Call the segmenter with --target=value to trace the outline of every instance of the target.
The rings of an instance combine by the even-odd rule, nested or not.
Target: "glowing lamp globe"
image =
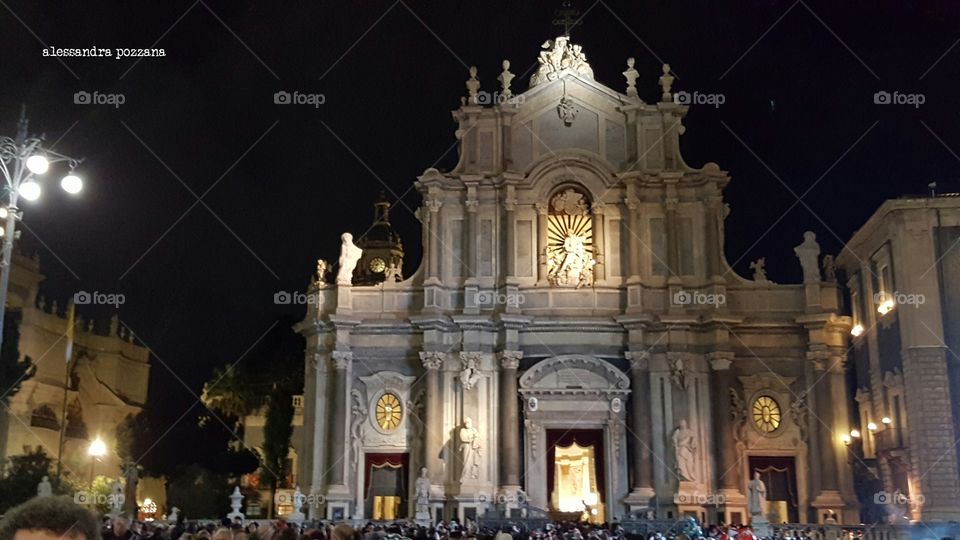
[[[29,201],[36,201],[40,196],[42,191],[40,185],[36,182],[31,180],[21,184],[18,191],[20,196]]]
[[[83,183],[81,178],[70,173],[61,180],[61,188],[69,194],[78,194],[83,188]]]
[[[106,455],[107,451],[106,445],[104,441],[98,437],[95,440],[91,441],[90,445],[88,449],[88,453],[90,456],[99,457]]]
[[[34,174],[42,174],[46,173],[49,167],[49,162],[43,155],[33,155],[27,159],[26,164],[27,168]]]

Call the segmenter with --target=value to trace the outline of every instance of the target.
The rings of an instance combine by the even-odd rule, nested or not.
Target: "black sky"
[[[74,2],[3,0],[0,4],[0,133],[12,134],[21,102],[26,104],[33,127],[69,155],[85,156],[86,191],[73,201],[49,184],[40,203],[25,206],[24,248],[39,253],[47,279],[42,292],[63,301],[78,290],[124,293],[120,316],[155,354],[150,392],[153,403],[172,424],[191,405],[211,367],[237,361],[278,318],[304,312],[272,303],[275,291],[302,290],[318,256],[335,260],[341,231],[364,232],[372,214],[370,203],[381,189],[401,199],[392,215],[406,245],[408,273],[419,261],[419,228],[409,209],[420,205],[411,183],[426,167],[451,168],[457,160],[450,111],[459,105],[469,65],[477,65],[484,90],[495,90],[500,59],[510,59],[518,76],[534,65],[541,42],[561,32],[550,23],[559,2],[322,2],[176,1]],[[622,91],[626,56],[636,56],[641,98],[656,101],[661,60],[669,62],[678,76],[675,89],[725,94],[724,106],[692,108],[681,143],[686,161],[696,168],[711,160],[730,172],[727,256],[744,275],[749,261],[764,255],[773,281],[798,283],[801,273],[792,251],[807,228],[815,231],[825,252],[835,252],[885,198],[923,191],[935,179],[943,191],[960,189],[960,127],[957,120],[960,8],[954,1],[688,1],[625,2],[580,0],[582,23],[571,34],[583,46],[598,81]],[[163,47],[165,58],[123,59],[42,57],[42,47]],[[324,94],[327,102],[319,108],[274,105],[273,94],[281,90]],[[127,101],[119,108],[73,104],[74,92],[123,93]],[[875,105],[873,95],[880,90],[924,94],[922,107]],[[812,187],[800,205],[794,198]],[[526,75],[513,86],[526,89]]]

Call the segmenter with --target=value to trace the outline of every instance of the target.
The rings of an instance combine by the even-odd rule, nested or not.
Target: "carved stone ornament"
[[[480,362],[483,354],[479,352],[461,352],[460,357],[463,368],[459,376],[462,387],[466,390],[472,390],[482,377],[480,370]]]
[[[520,361],[523,355],[523,351],[505,350],[498,353],[501,363],[501,368],[509,370],[514,370],[518,369]]]
[[[584,195],[571,188],[563,192],[556,195],[551,201],[551,205],[555,212],[573,216],[580,216],[588,214],[588,207]]]
[[[560,72],[566,69],[571,69],[581,76],[590,80],[594,78],[593,72],[580,45],[570,44],[568,36],[559,36],[553,40],[547,40],[541,46],[542,50],[538,57],[539,68],[531,77],[530,84],[531,88],[545,82],[556,80]]]
[[[542,430],[541,424],[527,419],[524,422],[529,441],[530,441],[531,456],[533,461],[538,461],[539,455],[537,451],[538,441],[539,435]]]
[[[643,371],[649,370],[649,365],[650,355],[649,351],[626,351],[624,354],[625,358],[629,361],[632,369]]]
[[[733,438],[739,444],[746,444],[746,427],[748,419],[748,411],[746,402],[733,387],[729,388],[730,400],[730,412],[733,429]]]
[[[572,124],[580,110],[569,97],[562,97],[557,107],[558,116],[564,123],[564,125],[569,126]]]
[[[353,359],[353,353],[349,351],[332,351],[332,364],[335,369],[340,370],[348,369]]]
[[[808,414],[809,408],[806,392],[802,392],[797,399],[792,402],[790,406],[790,410],[792,418],[800,433],[800,439],[805,443],[808,439]]]
[[[350,457],[352,470],[356,471],[362,451],[362,443],[364,436],[364,424],[368,416],[368,410],[364,403],[363,397],[361,393],[358,389],[352,389],[351,394],[353,401],[351,409],[352,415],[350,428],[351,446],[351,453]]]
[[[430,370],[436,370],[441,368],[443,364],[445,356],[445,353],[438,351],[421,351],[419,354],[424,368]]]
[[[667,356],[670,372],[671,381],[680,389],[687,389],[689,384],[685,362],[689,356],[687,353],[673,352],[668,352]]]

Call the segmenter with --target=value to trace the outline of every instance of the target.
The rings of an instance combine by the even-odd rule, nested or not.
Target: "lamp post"
[[[0,218],[6,222],[0,233],[3,239],[0,279],[0,347],[3,340],[2,332],[4,320],[14,241],[16,237],[16,221],[23,216],[17,205],[20,197],[33,202],[40,197],[42,189],[36,178],[43,176],[54,163],[66,163],[69,167],[69,173],[63,177],[60,183],[62,189],[71,194],[79,193],[83,186],[82,179],[74,174],[74,170],[81,160],[64,155],[42,146],[42,137],[30,137],[27,131],[28,123],[23,109],[19,120],[17,133],[15,138],[0,136],[0,168],[6,185],[1,185],[6,197],[5,206],[0,208]]]
[[[90,478],[91,488],[94,478],[94,469],[96,461],[107,454],[107,448],[105,443],[99,436],[90,442],[87,453],[91,457]]]

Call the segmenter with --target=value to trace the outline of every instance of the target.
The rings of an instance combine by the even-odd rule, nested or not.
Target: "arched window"
[[[548,279],[551,285],[580,287],[592,285],[594,260],[593,223],[590,210],[591,204],[587,192],[578,186],[569,185],[558,188],[550,198],[547,219],[547,259]]]
[[[57,416],[53,409],[48,405],[44,405],[37,406],[32,412],[30,426],[56,430],[60,430],[60,425]]]

